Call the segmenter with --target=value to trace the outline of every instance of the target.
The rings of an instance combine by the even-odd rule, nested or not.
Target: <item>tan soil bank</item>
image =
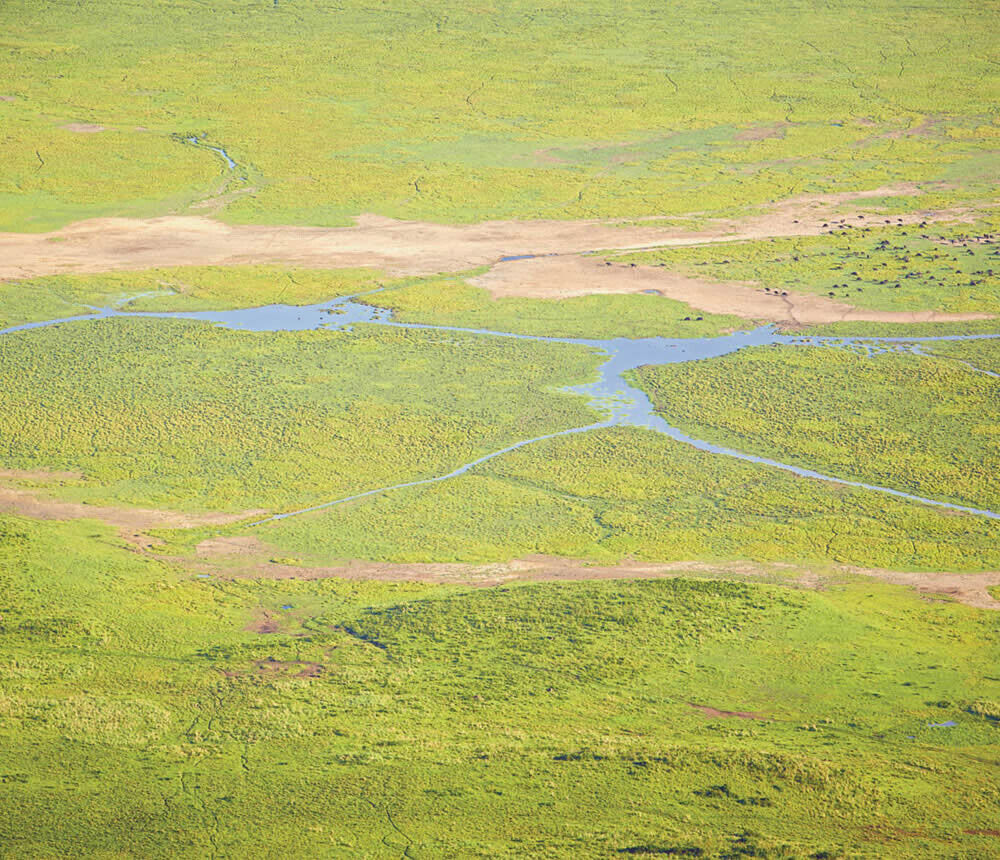
[[[496,265],[483,275],[470,279],[471,283],[486,288],[496,297],[520,296],[538,298],[561,298],[590,294],[629,293],[654,291],[708,313],[727,314],[763,321],[806,325],[844,321],[898,322],[959,321],[988,318],[989,314],[924,311],[900,312],[881,311],[858,308],[816,295],[788,293],[787,297],[765,293],[762,289],[736,282],[720,283],[689,277],[664,268],[614,263],[610,266],[600,257],[556,256],[504,262]]]
[[[835,208],[857,200],[916,193],[909,185],[860,192],[795,198],[774,205],[768,213],[741,220],[714,221],[705,231],[685,231],[664,225],[664,219],[649,219],[649,226],[635,221],[620,225],[609,221],[501,221],[467,225],[447,225],[401,221],[370,215],[359,216],[355,226],[343,228],[241,225],[229,225],[201,216],[171,216],[145,220],[114,218],[85,220],[48,234],[0,233],[0,280],[66,273],[87,273],[186,265],[227,265],[268,263],[320,268],[373,267],[394,275],[424,275],[460,271],[495,263],[502,257],[524,254],[577,254],[599,249],[625,249],[661,245],[685,245],[776,236],[813,235],[823,232]],[[965,211],[911,213],[901,218],[903,222],[971,217]]]

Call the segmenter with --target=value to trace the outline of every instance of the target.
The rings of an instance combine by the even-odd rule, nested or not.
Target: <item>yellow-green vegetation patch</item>
[[[403,289],[377,294],[365,299],[367,303],[392,309],[397,320],[408,322],[465,327],[534,335],[601,339],[619,337],[709,337],[748,327],[748,321],[734,316],[706,314],[694,311],[685,303],[654,295],[598,295],[556,299],[508,298],[492,298],[486,289],[473,286],[455,278],[422,280]]]
[[[0,576],[2,603],[0,675],[0,841],[17,856],[141,856],[145,857],[379,855],[387,847],[410,856],[731,856],[905,856],[977,858],[991,854],[998,785],[995,767],[998,637],[994,615],[869,581],[844,583],[825,591],[706,580],[568,583],[481,589],[359,582],[218,582],[135,555],[95,523],[43,523],[2,516],[0,523]],[[262,612],[283,619],[284,633],[255,632]]]
[[[995,339],[947,342],[934,342],[921,345],[921,350],[934,355],[952,358],[964,364],[971,369],[981,371],[989,374],[1000,375],[1000,338]]]
[[[219,205],[224,218],[241,222],[343,224],[360,212],[439,221],[477,221],[492,218],[563,218],[730,213],[803,193],[871,189],[902,181],[931,183],[935,207],[987,196],[996,174],[994,98],[990,87],[993,9],[972,0],[941,4],[895,0],[851,9],[849,27],[842,8],[815,2],[760,5],[746,0],[678,0],[665,15],[661,3],[594,0],[584,10],[559,1],[461,7],[443,1],[372,6],[352,0],[334,9],[319,0],[240,0],[66,4],[24,0],[0,10],[4,47],[0,79],[13,100],[0,102],[0,193],[5,203],[0,229],[41,230],[89,215],[162,214]],[[900,197],[889,204],[907,210],[924,204]],[[106,129],[90,135],[71,130],[82,123]],[[224,148],[233,165],[208,147]]]
[[[648,391],[656,409],[691,436],[827,474],[981,508],[1000,510],[1000,381],[950,360],[895,352],[870,355],[848,350],[818,347],[774,346],[744,350],[713,361],[644,367],[634,372],[637,382]]]
[[[1000,313],[1000,234],[995,221],[945,226],[929,223],[905,226],[887,226],[883,218],[852,216],[846,229],[829,221],[836,231],[819,236],[782,238],[669,248],[620,256],[621,260],[662,266],[711,280],[751,282],[766,290],[824,295],[838,302],[872,310]]]
[[[661,561],[749,559],[801,563],[845,563],[859,566],[935,570],[994,570],[1000,563],[1000,521],[952,513],[875,493],[795,476],[783,471],[700,451],[649,430],[610,428],[538,442],[475,467],[470,473],[436,485],[395,490],[382,495],[247,530],[227,526],[222,533],[255,536],[312,565],[355,558],[404,562],[458,561],[485,562],[542,554],[612,562],[627,558]],[[181,543],[206,536],[200,533],[163,535]]]
[[[0,463],[4,468],[69,470],[84,473],[86,486],[60,487],[61,494],[79,500],[211,510],[298,507],[402,481],[435,476],[522,439],[592,423],[597,418],[582,396],[559,392],[558,387],[589,381],[601,359],[586,347],[455,333],[363,326],[354,332],[240,333],[191,322],[135,318],[73,323],[0,337]]]

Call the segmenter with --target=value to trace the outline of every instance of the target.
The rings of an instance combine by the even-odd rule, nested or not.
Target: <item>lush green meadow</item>
[[[218,212],[229,221],[342,225],[359,212],[439,221],[731,213],[802,193],[878,188],[897,181],[917,182],[927,193],[888,204],[908,208],[977,201],[990,194],[997,167],[995,101],[990,90],[993,10],[972,0],[868,4],[782,2],[762,8],[745,0],[679,0],[670,4],[591,2],[583,14],[577,4],[515,0],[470,7],[434,0],[410,6],[309,0],[233,0],[70,4],[45,0],[13,0],[0,9],[0,124],[0,229],[43,230],[88,216]],[[232,170],[208,145],[223,147],[237,164]]]
[[[840,563],[896,569],[951,570],[994,570],[1000,562],[1000,523],[985,518],[955,514],[861,490],[855,490],[696,450],[648,430],[611,428],[539,442],[475,467],[470,473],[438,484],[400,490],[254,528],[224,527],[222,534],[253,535],[274,546],[277,557],[290,557],[307,566],[352,559],[416,562],[446,561],[487,562],[539,554],[615,562],[624,559],[729,561],[739,559],[801,563]],[[170,553],[216,533],[217,529],[160,533],[171,542]]]
[[[983,590],[1000,600],[1000,521],[703,452],[648,429],[620,425],[563,434],[603,420],[594,404],[566,388],[595,380],[605,354],[588,346],[362,323],[347,331],[248,332],[189,321],[137,317],[75,322],[0,335],[0,858],[200,858],[678,857],[716,859],[1000,858],[1000,627]],[[982,2],[778,0],[390,2],[307,0],[8,0],[0,5],[0,231],[42,232],[91,217],[199,215],[237,224],[348,226],[361,213],[440,223],[588,219],[707,232],[705,245],[608,252],[607,258],[777,292],[817,294],[865,310],[1000,314],[996,5]],[[1000,341],[937,342],[870,356],[859,345],[754,347],[711,360],[639,368],[631,374],[668,422],[699,438],[827,474],[1000,512]],[[711,337],[757,324],[649,294],[499,299],[469,282],[486,269],[401,278],[377,270],[241,265],[57,275],[0,282],[0,329],[111,308],[150,312],[307,305],[351,295],[402,322],[568,338]],[[998,331],[994,318],[936,324],[832,322],[801,334],[916,335]],[[72,232],[10,243],[68,252],[9,272],[57,271],[78,265],[89,235]],[[720,217],[747,236],[781,233],[795,217],[821,235],[720,242]],[[148,240],[125,230],[94,242],[120,261]],[[269,259],[265,229],[259,247],[226,249],[223,230],[213,259]],[[608,576],[621,578],[520,583],[510,578],[537,565],[554,577]],[[420,258],[426,229],[400,231],[399,258]],[[541,436],[452,478],[434,481],[483,456]],[[350,502],[275,520],[276,515],[375,490]],[[485,224],[474,231],[485,242],[509,227]],[[809,199],[826,193],[822,225]]]
[[[1000,338],[988,340],[947,342],[936,342],[922,345],[922,350],[938,356],[953,358],[961,362],[965,362],[974,368],[989,373],[1000,374]]]
[[[471,460],[521,440],[598,421],[584,397],[557,391],[562,386],[590,381],[601,358],[586,347],[470,335],[361,326],[354,332],[238,333],[195,322],[137,318],[75,323],[5,335],[0,342],[0,460],[5,468],[66,470],[83,473],[83,480],[60,488],[65,497],[93,502],[223,511],[294,508],[386,485],[443,474]]]
[[[634,375],[666,419],[695,437],[844,478],[868,482],[928,497],[994,510],[1000,509],[1000,452],[997,442],[1000,431],[1000,386],[996,380],[953,361],[891,352],[869,356],[849,350],[818,347],[774,346],[740,351],[713,361],[640,368]]]
[[[986,857],[996,852],[998,641],[993,616],[870,581],[832,581],[824,591],[708,580],[517,585],[490,589],[337,581],[222,581],[136,555],[96,522],[50,523],[0,518],[2,601],[0,839],[8,856],[169,856],[564,857],[668,854],[693,857]],[[264,610],[281,618],[281,634],[249,631]],[[692,705],[758,715],[754,718],[712,717]]]

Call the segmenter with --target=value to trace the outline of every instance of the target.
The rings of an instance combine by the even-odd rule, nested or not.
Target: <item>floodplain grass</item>
[[[769,290],[821,295],[860,308],[890,311],[927,310],[1000,314],[1000,234],[996,219],[969,224],[937,224],[890,226],[871,216],[863,220],[851,218],[849,228],[813,237],[778,238],[666,248],[617,256],[617,260],[660,265],[710,280],[748,282]],[[987,242],[977,241],[974,236],[992,236]],[[857,324],[842,324],[846,330]]]
[[[713,361],[643,367],[633,372],[635,380],[648,392],[658,412],[691,436],[838,477],[880,485],[926,497],[1000,511],[1000,464],[997,441],[1000,430],[1000,386],[996,380],[957,363],[933,357],[894,352],[869,355],[843,348],[788,346],[773,346],[743,350]],[[980,349],[995,355],[996,347],[987,346]]]
[[[292,305],[316,304],[330,299],[408,283],[408,279],[389,279],[378,271],[360,268],[325,270],[259,265],[214,267],[188,266],[90,274],[58,275],[0,282],[0,328],[26,323],[86,314],[94,307],[114,306],[133,311],[190,311],[239,309],[280,303]]]
[[[1000,374],[1000,338],[988,340],[959,342],[935,342],[921,345],[921,350],[937,356],[952,358],[970,364],[973,368],[995,374]]]
[[[868,322],[864,321],[842,322],[790,327],[787,333],[803,335],[807,337],[812,335],[842,338],[917,337],[986,334],[995,334],[1000,327],[996,318],[974,320],[945,322],[899,323]]]
[[[425,279],[406,287],[365,297],[364,303],[392,309],[395,319],[404,322],[465,327],[540,336],[600,339],[619,337],[710,337],[753,326],[749,321],[736,316],[696,312],[685,303],[654,295],[595,295],[556,299],[514,298],[493,298],[486,289],[469,284],[456,277]]]
[[[699,313],[684,303],[649,295],[586,296],[567,299],[493,299],[487,290],[462,280],[475,272],[435,277],[390,278],[378,271],[364,268],[322,270],[260,265],[213,267],[190,266],[92,274],[60,275],[0,282],[0,327],[85,314],[93,307],[116,306],[128,311],[189,311],[239,309],[276,303],[306,305],[357,293],[362,303],[392,310],[396,321],[473,328],[533,335],[601,339],[615,337],[695,337],[714,336],[751,325],[740,317]]]
[[[245,333],[185,321],[135,318],[72,323],[0,337],[0,378],[7,380],[0,394],[0,457],[5,468],[81,471],[86,479],[58,487],[61,497],[80,501],[199,510],[294,509],[401,481],[432,477],[521,440],[592,423],[598,418],[583,396],[557,390],[563,386],[591,381],[603,356],[586,347],[465,334],[358,325],[353,332]]]
[[[406,562],[491,562],[539,554],[615,563],[624,559],[655,561],[752,561],[855,565],[891,569],[972,571],[997,569],[1000,564],[1000,523],[986,518],[949,512],[871,492],[803,478],[776,469],[699,451],[649,430],[614,427],[534,443],[439,484],[403,489],[249,529],[238,527],[155,532],[167,542],[164,553],[188,552],[200,540],[215,535],[253,535],[273,547],[276,555],[292,557],[311,567],[355,559]]]
[[[100,524],[43,522],[0,516],[2,622],[0,840],[16,856],[294,856],[345,855],[610,857],[654,853],[710,858],[831,856],[981,858],[995,849],[997,723],[987,706],[1000,698],[1000,643],[993,614],[946,602],[929,602],[902,588],[845,578],[817,592],[774,585],[691,579],[505,586],[494,589],[339,581],[229,581],[193,578],[186,570],[136,555]],[[264,611],[281,619],[281,633],[252,632]],[[758,715],[746,718],[705,715],[691,705]]]
[[[518,441],[592,423],[597,416],[581,397],[558,392],[557,387],[589,380],[604,356],[586,348],[465,334],[358,326],[354,332],[235,333],[199,323],[138,318],[74,324],[7,335],[0,342],[0,367],[11,382],[0,395],[4,468],[76,471],[84,477],[39,487],[43,494],[73,501],[196,511],[296,510],[375,488],[444,475],[467,462]],[[492,561],[537,553],[594,559],[816,561],[893,568],[976,570],[1000,565],[996,526],[983,518],[963,516],[693,450],[649,431],[618,427],[534,444],[439,485],[397,490],[316,514],[265,525],[257,532],[283,554],[317,564],[352,558],[403,561]],[[945,358],[864,357],[833,349],[786,347],[778,351],[756,350],[707,362],[646,369],[637,375],[672,422],[696,435],[833,474],[983,507],[997,507],[990,423],[993,380]],[[759,439],[726,437],[698,411],[715,409],[743,430],[760,427]],[[852,423],[841,399],[860,386],[869,401]],[[196,529],[164,536],[182,548],[216,532]],[[747,391],[765,398],[765,408],[744,403]],[[926,384],[928,391],[901,398],[898,391]],[[912,440],[925,430],[935,450]]]
[[[92,215],[206,213],[216,204],[227,221],[343,225],[362,212],[441,222],[517,218],[643,217],[649,215],[736,214],[798,194],[877,188],[902,181],[920,183],[927,198],[897,198],[892,209],[959,204],[989,196],[997,170],[990,9],[972,0],[957,0],[944,9],[928,0],[844,9],[815,2],[771,4],[766,11],[744,0],[683,0],[670,6],[592,2],[584,13],[561,2],[512,2],[472,10],[435,0],[415,7],[240,0],[117,3],[101,0],[81,6],[19,0],[0,11],[8,51],[0,61],[4,138],[0,143],[1,230],[42,230]],[[231,170],[217,154],[184,138],[203,134],[237,163]],[[85,134],[64,127],[74,122],[101,125],[106,130]]]

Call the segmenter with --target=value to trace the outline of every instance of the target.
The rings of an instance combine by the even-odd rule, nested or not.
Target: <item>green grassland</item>
[[[989,234],[997,229],[996,221],[981,221],[975,224],[888,226],[873,219],[872,227],[853,217],[851,227],[819,236],[783,238],[672,248],[622,255],[620,260],[663,266],[711,280],[751,282],[769,290],[824,295],[853,306],[875,310],[900,311],[930,310],[1000,314],[1000,237],[992,245],[968,240],[970,236]]]
[[[0,856],[14,858],[437,857],[952,858],[1000,857],[1000,631],[996,613],[846,573],[844,566],[963,573],[1000,570],[1000,522],[699,451],[648,429],[612,427],[537,441],[440,482],[407,487],[267,523],[150,530],[150,547],[97,520],[47,521],[0,513]],[[866,216],[819,236],[672,248],[617,256],[706,278],[822,295],[868,310],[1000,313],[1000,246],[969,239],[1000,228],[990,208],[998,174],[995,7],[972,0],[847,2],[485,0],[481,3],[294,0],[10,0],[0,5],[0,231],[47,231],[90,216],[205,215],[231,223],[347,225],[360,213],[442,222],[597,218],[694,228],[799,196],[896,186],[916,192],[863,200]],[[135,318],[73,323],[0,336],[0,464],[6,484],[67,501],[186,512],[287,512],[388,485],[436,477],[505,446],[600,420],[585,398],[563,389],[594,379],[603,355],[584,346],[359,324],[351,331],[245,333],[189,321]],[[749,349],[710,361],[642,368],[633,374],[668,420],[697,437],[837,476],[1000,511],[999,379],[1000,342],[923,343],[924,356],[798,346]],[[354,294],[408,322],[565,337],[712,336],[753,325],[650,294],[495,300],[463,271],[405,280],[373,270],[234,266],[55,276],[0,283],[0,327],[83,314],[92,306],[179,312],[318,302]],[[702,562],[684,578],[470,586],[324,579],[316,568],[345,561],[498,563],[537,554],[599,562]],[[845,335],[997,331],[994,319],[950,324],[836,323],[809,331]],[[256,537],[259,551],[210,558],[195,547],[208,537]],[[948,208],[977,222],[895,226],[893,215]]]
[[[669,421],[695,437],[840,477],[872,483],[925,496],[993,510],[1000,508],[1000,464],[997,441],[1000,430],[1000,388],[996,380],[954,362],[931,357],[892,353],[869,356],[842,349],[777,346],[745,350],[714,361],[640,368],[634,375]]]
[[[800,193],[870,189],[903,180],[921,183],[927,195],[890,201],[891,208],[953,204],[988,197],[995,177],[997,128],[991,89],[992,9],[971,0],[868,4],[778,2],[764,9],[745,0],[618,3],[596,0],[582,13],[578,4],[516,0],[466,7],[435,0],[408,6],[351,2],[334,6],[317,0],[234,0],[77,4],[16,0],[0,9],[0,74],[5,100],[0,102],[0,229],[45,230],[87,216],[213,212],[196,204],[216,201],[227,221],[342,225],[359,212],[444,221],[706,213],[729,214]],[[83,134],[63,127],[71,123],[96,123],[106,130]],[[224,147],[238,165],[232,170],[208,145]],[[184,139],[205,134],[198,146]]]
[[[998,323],[996,317],[976,320],[948,322],[902,323],[864,322],[841,322],[815,325],[802,328],[796,328],[794,332],[806,335],[818,335],[838,337],[912,337],[981,334],[992,334],[998,331]]]
[[[216,510],[296,507],[393,483],[437,475],[523,439],[591,423],[598,419],[582,396],[558,392],[558,387],[590,381],[601,357],[585,347],[460,334],[359,326],[355,332],[237,333],[198,322],[140,319],[77,323],[11,334],[0,337],[0,458],[5,468],[82,471],[85,481],[61,488],[64,494],[78,500]]]
[[[993,340],[958,342],[937,342],[921,345],[922,350],[939,356],[952,358],[970,364],[975,368],[989,373],[1000,374],[1000,338]]]
[[[474,286],[455,278],[435,279],[431,278],[397,289],[365,297],[365,303],[393,309],[395,319],[405,322],[455,326],[534,335],[601,339],[616,337],[709,337],[753,326],[751,322],[736,316],[696,312],[685,303],[654,295],[592,295],[560,299],[492,298],[486,289]]]
[[[169,542],[164,551],[172,554],[216,533],[255,536],[275,548],[275,556],[295,558],[307,566],[354,559],[424,562],[441,561],[490,562],[539,554],[615,562],[623,559],[790,562],[798,564],[839,563],[896,569],[951,570],[994,570],[1000,562],[1000,523],[986,518],[956,514],[874,493],[843,487],[700,451],[648,430],[609,428],[539,442],[475,467],[470,473],[435,485],[404,489],[249,529],[238,527],[157,533]]]
[[[988,857],[996,850],[997,776],[998,629],[992,615],[871,581],[842,581],[819,591],[709,580],[551,584],[484,589],[338,582],[208,580],[129,552],[109,530],[92,522],[48,523],[5,517],[0,520],[0,642],[1,838],[7,855],[28,858],[67,856],[607,857],[663,854],[694,857]],[[246,629],[264,609],[281,617],[283,632],[264,635]],[[709,718],[690,704],[760,714],[760,719]]]

